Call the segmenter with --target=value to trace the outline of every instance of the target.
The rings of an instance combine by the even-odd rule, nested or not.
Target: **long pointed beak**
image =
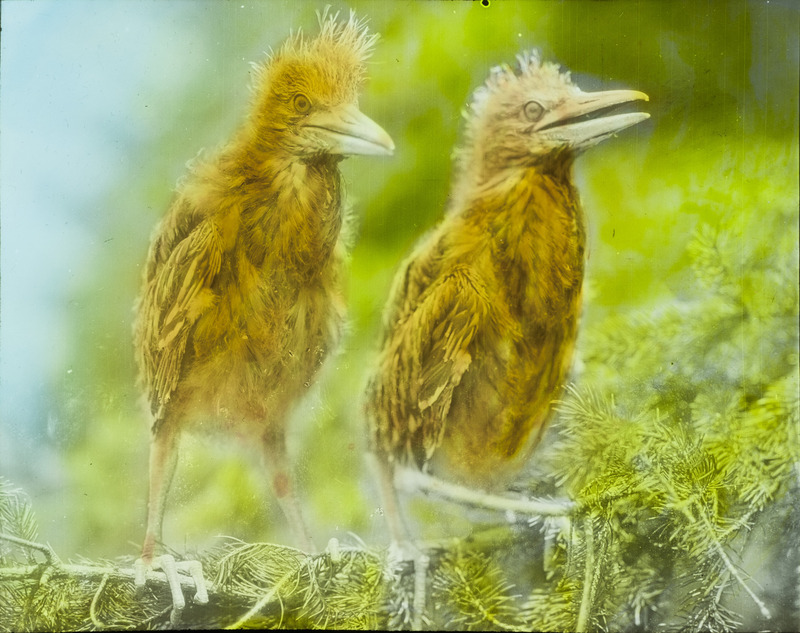
[[[572,146],[577,149],[582,149],[595,144],[624,129],[647,119],[650,115],[642,112],[626,113],[602,116],[600,113],[608,108],[638,100],[648,101],[649,97],[643,92],[632,90],[613,90],[601,92],[587,93],[580,91],[575,96],[553,108],[541,122],[538,132],[553,143]]]
[[[358,154],[363,155],[392,155],[395,147],[391,138],[384,129],[364,114],[354,105],[338,107],[329,111],[318,112],[311,115],[305,124],[306,128],[313,128],[315,133],[326,146],[327,151],[333,154],[348,155]]]

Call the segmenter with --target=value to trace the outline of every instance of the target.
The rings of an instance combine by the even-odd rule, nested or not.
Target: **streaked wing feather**
[[[396,331],[394,339],[403,341],[395,346],[395,366],[410,368],[408,374],[396,381],[397,385],[407,384],[407,393],[395,396],[405,401],[413,413],[408,421],[410,434],[406,436],[407,448],[420,464],[431,458],[443,435],[454,390],[469,367],[472,359],[469,350],[470,345],[489,313],[490,305],[482,282],[468,266],[458,266],[449,272],[423,294],[412,313]]]
[[[209,304],[201,295],[204,289],[208,289],[221,268],[222,252],[218,230],[211,220],[204,220],[196,225],[186,237],[178,242],[163,263],[155,269],[146,289],[140,312],[143,330],[139,347],[143,348],[141,366],[153,414],[157,420],[176,387],[181,371],[181,366],[189,335],[194,324]]]

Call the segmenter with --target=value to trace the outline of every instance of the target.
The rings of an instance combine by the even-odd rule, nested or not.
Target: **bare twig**
[[[763,601],[751,590],[738,570],[726,553],[717,538],[713,536],[712,542],[727,569],[745,590],[760,610],[762,616],[767,619],[771,619],[771,613]],[[701,516],[710,532],[713,529],[706,515],[702,512]]]
[[[590,611],[593,602],[594,568],[595,564],[594,559],[594,539],[592,519],[590,515],[585,521],[586,545],[585,568],[583,589],[580,608],[576,624],[576,633],[581,633],[587,630]]]
[[[90,617],[93,624],[99,629],[107,628],[105,624],[101,622],[97,616],[97,605],[104,589],[109,579],[109,574],[105,574],[98,587],[93,597],[90,607]]]
[[[0,532],[0,539],[4,540],[29,549],[33,549],[42,552],[46,558],[48,563],[52,565],[56,565],[60,563],[60,559],[49,544],[41,544]]]

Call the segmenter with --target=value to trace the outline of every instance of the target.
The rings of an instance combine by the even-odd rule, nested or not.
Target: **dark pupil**
[[[308,102],[306,98],[301,96],[298,96],[295,100],[295,104],[298,110],[303,110],[307,109],[308,105]]]
[[[543,112],[543,108],[538,102],[531,101],[526,104],[524,108],[525,115],[529,120],[534,121],[538,120],[541,116]]]

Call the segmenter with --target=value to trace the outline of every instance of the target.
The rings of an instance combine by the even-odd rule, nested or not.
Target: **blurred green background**
[[[345,12],[351,6],[382,34],[370,63],[360,108],[389,132],[398,147],[393,158],[354,157],[342,164],[348,193],[359,220],[358,240],[352,254],[349,288],[351,331],[339,355],[331,359],[315,391],[295,414],[290,444],[306,515],[318,544],[353,533],[369,543],[388,543],[379,502],[363,457],[367,436],[358,404],[392,276],[414,241],[439,220],[448,194],[452,149],[459,136],[461,109],[494,64],[511,61],[523,49],[539,47],[544,58],[563,64],[583,89],[637,88],[649,94],[651,119],[592,150],[576,163],[576,176],[589,224],[590,242],[584,326],[612,314],[677,300],[692,293],[684,248],[698,222],[797,200],[800,5],[794,2],[512,2],[397,2],[368,0],[332,6]],[[186,161],[226,140],[246,112],[250,66],[296,27],[315,34],[320,3],[287,1],[137,2],[13,1],[2,2],[0,185],[1,235],[0,343],[0,473],[30,493],[45,538],[64,556],[137,554],[144,531],[148,443],[147,421],[138,401],[131,341],[132,312],[151,230],[166,209]],[[214,535],[291,543],[254,453],[244,446],[186,438],[166,517],[164,540],[178,551],[207,545]],[[428,524],[428,534],[466,534],[470,525],[458,511],[415,500],[412,512]]]

